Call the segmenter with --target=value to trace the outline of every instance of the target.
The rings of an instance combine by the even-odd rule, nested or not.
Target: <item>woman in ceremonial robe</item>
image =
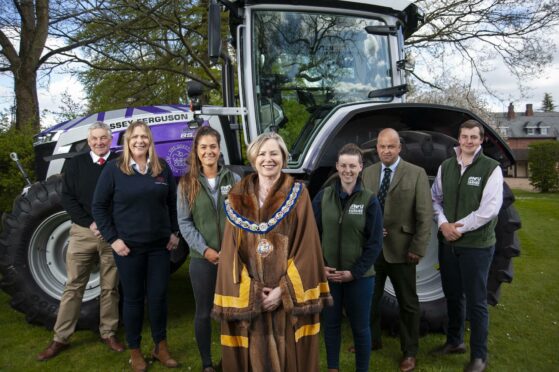
[[[256,172],[244,178],[232,188],[225,205],[228,222],[224,234],[214,300],[213,316],[221,320],[222,367],[224,371],[308,372],[318,371],[320,322],[319,315],[324,305],[332,302],[325,274],[319,236],[308,192],[302,184],[280,170],[286,165],[288,153],[283,139],[275,133],[264,133],[248,146],[247,155]]]

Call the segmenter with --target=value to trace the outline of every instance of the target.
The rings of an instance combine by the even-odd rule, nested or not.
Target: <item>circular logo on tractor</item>
[[[190,147],[185,144],[178,144],[173,146],[168,150],[168,154],[166,160],[175,175],[181,175],[186,172],[188,167],[187,162],[187,158],[190,151]]]

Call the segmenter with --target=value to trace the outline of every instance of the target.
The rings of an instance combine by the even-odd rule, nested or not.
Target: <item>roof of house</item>
[[[494,113],[497,131],[509,139],[516,138],[538,138],[542,139],[547,138],[559,140],[559,112],[534,112],[530,115],[526,115],[526,112],[515,112],[514,118],[508,119],[509,112],[501,112],[499,113]]]

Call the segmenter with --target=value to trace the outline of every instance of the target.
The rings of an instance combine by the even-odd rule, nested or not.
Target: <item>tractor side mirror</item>
[[[210,61],[215,64],[218,60],[221,54],[221,10],[220,6],[217,2],[217,0],[212,0],[209,5],[208,26],[208,52]]]

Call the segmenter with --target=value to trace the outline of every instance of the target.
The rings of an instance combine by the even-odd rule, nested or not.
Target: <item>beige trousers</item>
[[[67,343],[70,337],[74,332],[79,318],[82,299],[91,271],[96,263],[99,263],[101,292],[100,297],[100,321],[99,330],[100,336],[104,338],[114,335],[118,329],[119,309],[118,274],[110,245],[95,236],[91,230],[73,223],[71,227],[69,245],[66,257],[67,281],[61,300],[54,329],[54,340],[58,342]]]

